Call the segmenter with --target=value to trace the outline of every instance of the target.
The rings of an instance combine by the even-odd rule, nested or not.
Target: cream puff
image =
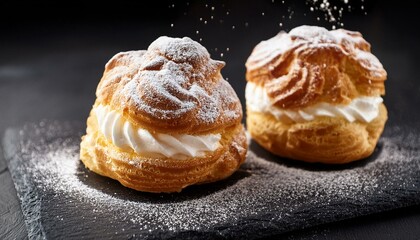
[[[122,52],[113,56],[105,66],[105,70],[96,90],[96,99],[87,121],[86,135],[82,137],[80,157],[85,166],[98,174],[118,180],[124,186],[144,192],[179,192],[184,188],[191,185],[212,182],[226,178],[235,172],[244,161],[247,150],[245,131],[242,122],[242,109],[241,104],[235,92],[228,82],[224,80],[220,72],[226,63],[211,59],[209,53],[203,46],[187,37],[181,38],[159,37],[146,50]]]
[[[387,111],[382,97],[385,93],[384,82],[388,76],[379,60],[372,54],[370,45],[359,32],[341,29],[329,31],[324,28],[315,26],[301,26],[293,29],[288,33],[282,32],[270,39],[259,43],[253,50],[246,63],[246,74],[247,84],[246,89],[247,129],[254,140],[268,151],[280,156],[303,161],[337,164],[350,162],[368,157],[374,150],[387,120]]]

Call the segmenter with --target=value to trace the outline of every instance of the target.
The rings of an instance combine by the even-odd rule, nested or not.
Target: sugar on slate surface
[[[300,165],[276,158],[262,151],[253,143],[245,164],[231,177],[221,182],[191,187],[178,194],[152,194],[137,192],[124,187],[115,181],[97,175],[85,169],[78,157],[80,134],[76,134],[75,127],[64,127],[59,124],[45,124],[42,126],[32,126],[21,132],[18,152],[11,160],[10,168],[17,185],[21,176],[33,183],[33,187],[46,206],[57,205],[57,208],[78,212],[80,218],[95,220],[107,217],[107,221],[124,226],[125,234],[133,230],[138,237],[157,232],[174,233],[185,231],[208,232],[217,230],[221,225],[230,230],[224,233],[232,237],[249,233],[241,227],[248,226],[259,227],[263,230],[272,228],[269,232],[281,232],[327,222],[410,204],[408,193],[420,193],[419,176],[420,162],[418,158],[418,135],[404,131],[406,135],[398,135],[401,129],[391,129],[387,135],[382,138],[377,150],[371,158],[351,166],[325,167],[314,165]],[[66,223],[65,211],[55,217],[61,222]],[[17,187],[21,199],[25,194],[21,192],[22,188]],[[261,221],[269,221],[268,225],[261,224]],[[41,209],[47,213],[50,209]],[[419,201],[414,198],[412,202]]]

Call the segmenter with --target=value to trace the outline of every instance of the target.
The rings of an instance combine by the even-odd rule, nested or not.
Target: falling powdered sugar
[[[338,25],[338,27],[344,27],[343,16],[344,12],[350,12],[356,8],[355,2],[352,2],[353,5],[349,4],[349,0],[334,1],[324,0],[306,0],[306,4],[309,5],[309,9],[311,12],[320,11],[323,15],[323,19],[331,24],[332,29],[336,29]],[[360,0],[360,8],[367,16],[364,5],[364,0]],[[318,16],[317,19],[319,21],[322,19]]]

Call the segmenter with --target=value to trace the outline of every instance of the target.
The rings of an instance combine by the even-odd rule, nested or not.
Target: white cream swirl
[[[288,110],[279,108],[273,105],[270,98],[263,87],[259,86],[252,82],[248,82],[245,90],[246,103],[249,110],[256,112],[270,113],[278,119],[284,119],[296,122],[310,121],[319,116],[336,117],[342,117],[351,122],[357,121],[366,122],[370,122],[379,115],[379,106],[384,100],[380,97],[361,97],[353,99],[348,105],[336,105],[322,102],[305,108],[300,110]]]
[[[116,146],[123,149],[133,149],[136,153],[143,154],[147,156],[163,156],[176,159],[185,159],[191,157],[200,157],[204,156],[206,152],[214,151],[220,146],[219,142],[221,138],[221,134],[196,135],[178,134],[168,135],[170,134],[156,133],[152,133],[144,129],[135,127],[131,122],[127,120],[118,112],[112,109],[109,106],[99,105],[94,108],[94,112],[98,121],[99,128],[103,135]]]

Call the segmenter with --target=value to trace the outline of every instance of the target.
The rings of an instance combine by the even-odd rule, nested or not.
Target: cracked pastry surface
[[[121,52],[112,57],[106,65],[105,70],[96,90],[96,99],[87,121],[86,135],[82,137],[80,156],[86,167],[97,173],[120,181],[123,185],[140,191],[151,192],[178,192],[190,185],[217,181],[227,177],[236,171],[245,159],[247,146],[244,128],[241,123],[242,115],[242,106],[236,94],[228,82],[224,80],[220,72],[225,63],[211,59],[209,54],[203,46],[187,37],[181,38],[160,37],[150,44],[147,50]]]
[[[246,62],[246,77],[247,81],[246,92],[247,128],[253,138],[262,146],[273,153],[284,157],[311,162],[334,163],[345,163],[361,159],[371,155],[384,128],[387,118],[387,111],[382,98],[385,93],[384,81],[386,80],[387,74],[379,60],[371,52],[370,45],[359,32],[341,29],[330,31],[321,27],[304,25],[293,29],[289,33],[281,32],[269,40],[263,41],[256,46]]]

